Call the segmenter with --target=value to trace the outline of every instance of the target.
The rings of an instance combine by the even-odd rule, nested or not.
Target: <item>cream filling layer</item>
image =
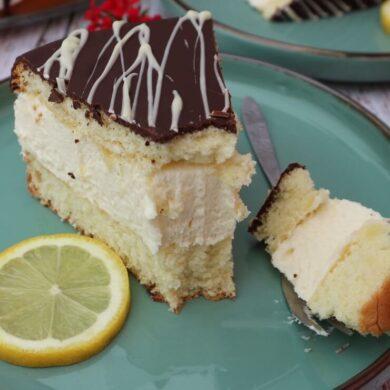
[[[141,237],[152,253],[157,253],[160,247],[175,244],[186,247],[197,244],[202,245],[212,245],[228,237],[233,237],[236,221],[245,217],[247,212],[238,195],[238,189],[244,184],[249,184],[254,164],[248,156],[235,155],[237,164],[229,164],[229,160],[225,162],[227,167],[232,165],[231,169],[235,184],[229,185],[229,173],[224,168],[224,164],[194,164],[183,162],[169,164],[161,169],[154,168],[153,161],[143,158],[127,159],[125,155],[117,155],[85,138],[76,139],[71,127],[57,120],[53,112],[35,96],[21,93],[15,103],[15,131],[24,152],[28,152],[35,156],[43,166],[81,195],[106,212],[123,225],[132,229]],[[237,169],[237,165],[242,165],[242,169]]]
[[[308,302],[327,273],[336,264],[345,245],[349,243],[354,233],[358,230],[368,221],[382,218],[379,213],[365,207],[359,203],[346,200],[331,199],[297,227],[287,239],[281,243],[273,254],[272,261],[274,266],[287,276],[294,286],[295,290],[300,297]]]

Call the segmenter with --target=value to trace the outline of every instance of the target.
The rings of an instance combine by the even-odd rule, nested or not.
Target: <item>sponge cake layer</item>
[[[272,255],[272,264],[290,280],[298,296],[305,300],[310,310],[321,319],[333,317],[346,324],[346,326],[363,334],[379,335],[390,331],[390,225],[380,214],[356,202],[329,198],[328,191],[315,189],[314,184],[307,170],[299,164],[291,164],[282,175],[276,187],[272,190],[265,203],[250,227],[250,231],[260,240],[265,240],[268,252]]]

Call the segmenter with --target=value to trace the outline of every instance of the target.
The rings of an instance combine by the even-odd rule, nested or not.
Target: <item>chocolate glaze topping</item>
[[[292,0],[287,6],[277,11],[272,18],[272,20],[281,22],[286,21],[290,21],[313,20],[326,17],[336,16],[340,16],[348,12],[355,10],[363,9],[375,6],[380,4],[382,0]]]
[[[131,81],[129,92],[130,102],[134,103],[138,78],[141,77],[138,97],[132,120],[127,120],[123,114],[123,80],[118,87],[113,110],[109,112],[114,84],[135,61],[139,54],[140,46],[139,33],[135,34],[125,42],[122,48],[122,55],[118,56],[113,65],[98,85],[91,99],[90,93],[93,85],[103,73],[110,59],[117,41],[112,30],[90,32],[75,59],[70,79],[65,81],[65,93],[59,90],[57,81],[60,71],[60,61],[53,62],[46,79],[53,87],[53,92],[50,97],[50,101],[60,103],[62,94],[74,99],[73,108],[78,109],[83,104],[88,106],[87,116],[96,120],[101,124],[103,112],[132,131],[155,142],[166,142],[179,135],[202,130],[211,125],[232,133],[236,133],[236,123],[230,102],[230,96],[225,89],[214,40],[212,20],[207,18],[201,26],[200,33],[189,18],[182,21],[172,42],[163,73],[161,88],[161,96],[157,109],[155,125],[151,127],[148,118],[150,106],[150,96],[148,92],[147,80],[148,60],[143,71],[139,65],[133,70],[135,74]],[[158,64],[161,64],[168,41],[179,20],[175,18],[145,23],[150,30],[149,43],[152,53]],[[24,54],[17,58],[14,67],[20,62],[45,79],[43,66],[48,60],[61,46],[62,39]],[[174,90],[178,93],[181,104],[174,109],[179,113],[177,129],[172,128]],[[119,40],[123,37],[138,24],[124,23],[119,30]],[[159,73],[152,69],[151,80],[153,95],[156,88]],[[201,75],[201,39],[204,44],[204,79]],[[202,95],[201,81],[204,80],[205,95]],[[209,107],[209,115],[205,109],[205,100],[205,96]],[[111,42],[103,52],[104,47],[111,38]]]

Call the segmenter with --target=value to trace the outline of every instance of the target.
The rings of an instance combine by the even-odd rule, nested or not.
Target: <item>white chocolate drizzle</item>
[[[133,77],[137,75],[136,73],[132,73],[130,74],[124,78],[123,82],[122,91],[122,103],[121,118],[131,123],[133,122],[133,114],[131,106],[130,93],[131,81]]]
[[[208,11],[203,11],[199,13],[195,11],[188,11],[186,15],[190,20],[194,26],[198,34],[198,38],[200,41],[200,87],[204,108],[206,118],[210,118],[210,113],[207,95],[206,83],[205,72],[205,45],[203,33],[202,29],[205,21],[211,18],[211,13]]]
[[[122,74],[114,83],[110,103],[109,112],[114,113],[115,109],[115,105],[118,89],[121,83],[127,84],[122,87],[122,104],[121,117],[133,124],[136,110],[140,87],[146,66],[146,77],[148,101],[148,126],[155,127],[157,118],[165,69],[172,44],[181,26],[186,20],[190,21],[196,30],[200,41],[200,89],[206,118],[210,118],[210,113],[207,94],[205,71],[205,46],[203,33],[202,29],[205,21],[211,18],[211,13],[207,11],[198,13],[194,11],[189,11],[186,15],[180,18],[176,24],[168,40],[162,58],[160,65],[154,56],[149,44],[150,32],[149,27],[145,24],[139,25],[128,31],[123,38],[119,39],[119,34],[120,22],[115,22],[113,26],[117,42],[103,72],[91,87],[86,101],[91,104],[97,89],[114,65],[125,43],[137,32],[140,45],[137,57],[134,61]],[[137,67],[140,67],[133,106],[126,110],[123,109],[123,104],[129,104],[129,93],[131,85],[130,81],[127,77],[135,71]],[[178,108],[172,109],[172,115],[177,114],[178,121],[182,104],[180,94],[176,91],[172,104]],[[157,72],[157,82],[153,91],[153,72]],[[177,130],[176,116],[172,120],[172,129]]]
[[[226,113],[230,105],[229,93],[228,90],[223,82],[218,70],[218,55],[215,55],[214,58],[214,69],[215,75],[217,79],[222,92],[223,92],[225,101],[224,102],[224,108],[221,110]]]
[[[148,27],[144,24],[136,26],[125,34],[125,36],[119,41],[115,45],[108,62],[103,72],[94,83],[91,88],[87,98],[87,103],[91,104],[94,95],[98,87],[107,75],[116,61],[121,52],[124,45],[136,32],[144,33],[148,35],[149,31]],[[138,64],[137,62],[140,58],[140,52],[142,48],[142,43],[136,60],[133,64],[127,71],[123,73],[120,79],[122,81],[133,69],[129,70],[133,65],[134,69]]]
[[[201,25],[203,28],[203,24],[207,17],[211,19],[211,13],[207,11],[204,11],[200,13],[193,11],[188,11],[187,14],[180,18],[174,28],[168,40],[167,44],[165,48],[157,81],[156,88],[153,105],[153,112],[150,117],[149,126],[155,126],[155,124],[158,112],[159,104],[161,93],[162,85],[165,68],[172,44],[177,33],[179,29],[186,20],[190,20],[194,26],[198,33],[203,39],[203,31],[199,30],[197,26]],[[209,117],[208,104],[206,101],[205,112],[207,117]],[[203,92],[201,87],[203,103],[205,101]],[[203,57],[201,60],[205,61],[203,51]],[[207,94],[206,99],[207,101]]]
[[[123,21],[115,21],[113,24],[113,34],[103,47],[99,54],[94,66],[94,67],[84,87],[82,94],[84,94],[85,90],[93,76],[99,63],[100,59],[105,52],[115,39],[117,40],[117,43],[120,39],[120,34],[119,36],[121,26],[127,22]],[[124,60],[123,53],[121,53],[121,57],[122,69],[124,72]]]
[[[121,87],[122,93],[120,118],[130,123],[134,123],[142,80],[146,77],[147,98],[148,102],[147,119],[149,127],[155,127],[159,109],[163,83],[166,77],[172,82],[172,77],[164,73],[173,42],[184,22],[189,21],[196,31],[197,35],[194,54],[195,59],[199,45],[199,85],[205,117],[210,119],[210,111],[207,93],[205,40],[204,39],[203,28],[205,21],[211,18],[211,13],[207,11],[200,12],[188,11],[186,15],[179,18],[170,35],[164,50],[160,64],[156,59],[150,46],[150,28],[145,24],[140,24],[134,27],[121,37],[120,31],[125,21],[114,21],[112,28],[112,35],[101,49],[91,74],[85,84],[83,93],[88,93],[86,100],[88,104],[92,104],[97,90],[120,57],[122,74],[113,81],[108,112],[115,113],[115,107],[119,88]],[[85,43],[89,33],[83,29],[79,29],[70,34],[62,43],[61,47],[49,58],[43,66],[45,78],[48,78],[52,64],[57,60],[60,64],[60,71],[57,80],[57,86],[59,91],[65,95],[66,89],[66,82],[70,79],[77,56]],[[174,89],[171,107],[172,116],[170,130],[179,132],[179,120],[183,105],[182,99],[178,91]],[[130,64],[126,64],[123,48],[127,41],[136,35],[138,36],[139,48],[135,60]],[[214,72],[220,88],[225,97],[223,111],[227,111],[230,103],[228,91],[223,82],[217,66],[219,59],[215,55],[214,62]],[[89,89],[89,85],[104,54],[114,42],[116,42],[102,72]],[[184,40],[185,47],[189,48],[188,40]],[[133,99],[131,92],[135,87],[135,91]],[[136,83],[134,87],[134,79],[136,79]]]
[[[114,21],[112,25],[113,33],[113,34],[115,37],[117,42],[119,42],[121,38],[120,37],[120,30],[123,25],[126,24],[126,20],[123,20],[119,21]],[[122,70],[123,72],[125,71],[124,56],[123,51],[121,46],[120,50],[120,54]]]
[[[183,104],[182,99],[178,92],[175,90],[173,90],[173,94],[174,98],[173,98],[171,106],[172,118],[171,125],[170,129],[174,131],[178,132],[178,123]]]
[[[45,63],[45,64],[38,68],[39,71],[43,69],[43,78],[48,79],[50,75],[50,71],[55,61],[59,62],[60,67],[58,76],[56,79],[58,92],[65,94],[66,92],[66,81],[69,81],[72,75],[74,64],[79,53],[88,38],[88,31],[85,29],[77,29],[71,33],[68,37],[64,39],[59,49],[55,51],[49,59]]]

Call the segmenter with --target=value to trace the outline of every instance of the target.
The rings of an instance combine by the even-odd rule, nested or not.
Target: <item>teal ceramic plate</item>
[[[379,8],[351,13],[346,16],[299,23],[274,23],[266,21],[255,9],[251,8],[246,0],[163,0],[167,13],[175,15],[182,15],[189,9],[203,10],[207,9],[212,12],[215,20],[215,29],[220,50],[229,53],[255,58],[284,66],[316,78],[337,81],[390,81],[390,35],[384,34],[379,23]]]
[[[363,337],[356,335],[350,338],[335,331],[329,338],[314,336],[303,327],[289,321],[289,312],[282,296],[279,274],[273,269],[263,248],[247,232],[248,219],[238,226],[234,244],[235,273],[238,295],[236,301],[209,302],[199,298],[187,304],[180,315],[169,313],[167,305],[153,302],[142,287],[132,278],[132,310],[123,330],[106,350],[89,360],[74,366],[45,369],[27,369],[0,362],[1,389],[11,390],[50,389],[60,390],[91,389],[95,390],[150,389],[276,389],[327,389],[344,382],[380,357],[390,345],[389,338]],[[330,188],[334,196],[344,197],[361,202],[390,216],[390,146],[384,132],[389,130],[374,117],[370,118],[346,100],[316,83],[275,67],[249,60],[224,56],[223,65],[226,80],[234,98],[233,102],[239,115],[243,96],[250,95],[260,103],[267,118],[279,160],[285,166],[292,161],[300,161],[308,166],[319,186]],[[13,96],[4,83],[0,88],[0,250],[23,239],[37,235],[73,231],[69,226],[29,196],[26,189],[24,166],[13,130]],[[264,175],[258,170],[250,187],[243,191],[243,197],[252,212],[256,212],[266,195],[268,188]],[[239,145],[241,152],[251,152],[246,135],[242,132]],[[349,348],[337,355],[336,350],[348,342]]]

